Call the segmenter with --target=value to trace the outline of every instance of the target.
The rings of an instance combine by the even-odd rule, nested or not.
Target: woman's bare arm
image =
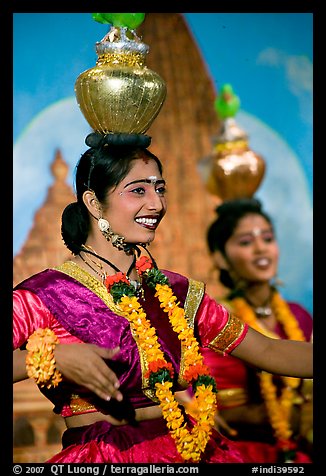
[[[248,333],[243,340],[231,353],[231,355],[239,358],[249,364],[259,369],[264,370],[270,373],[286,376],[305,378],[313,378],[313,345],[312,343],[281,339],[277,339],[269,338],[249,327]]]
[[[26,368],[26,363],[25,358],[26,360],[27,351],[25,350],[16,349],[13,353],[13,382],[15,383],[23,380],[28,378]]]

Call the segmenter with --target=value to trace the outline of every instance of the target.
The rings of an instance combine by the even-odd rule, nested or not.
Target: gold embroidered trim
[[[90,399],[81,397],[77,394],[72,394],[71,397],[69,406],[73,414],[79,414],[90,412],[98,411],[94,405],[92,404]]]
[[[230,346],[236,341],[244,330],[245,324],[236,317],[233,314],[229,313],[229,317],[227,322],[223,329],[219,333],[207,346],[215,351],[223,353],[227,351]]]
[[[189,283],[188,290],[184,305],[185,315],[187,319],[189,327],[194,328],[195,317],[205,292],[205,284],[202,282],[189,279]]]
[[[118,305],[114,303],[113,299],[111,295],[107,290],[104,284],[86,271],[73,261],[67,261],[61,265],[53,268],[54,269],[70,276],[74,278],[101,298],[104,303],[108,306],[110,310],[119,315],[123,317],[123,315]]]
[[[193,329],[194,325],[195,317],[205,292],[205,283],[191,279],[189,279],[188,289],[184,305],[185,314],[189,327]],[[183,349],[181,349],[180,368],[178,383],[187,388],[187,384],[183,378],[184,373],[185,369],[184,354]]]

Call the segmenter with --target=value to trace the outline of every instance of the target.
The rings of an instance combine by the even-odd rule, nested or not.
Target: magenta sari
[[[105,300],[105,296],[100,296],[91,286],[98,281],[79,269],[69,274],[53,269],[38,274],[26,280],[15,288],[14,323],[14,347],[22,347],[33,329],[41,326],[53,328],[62,342],[86,342],[109,348],[118,346],[122,349],[117,358],[109,362],[121,382],[120,389],[124,396],[124,402],[104,402],[89,392],[65,381],[56,388],[42,391],[54,404],[54,411],[65,417],[90,411],[124,415],[132,409],[155,405],[148,389],[143,387],[141,359],[127,320],[110,309]],[[53,463],[105,463],[184,463],[167,428],[163,418],[138,422],[131,419],[128,425],[115,426],[104,420],[82,427],[68,429],[63,433],[62,451],[47,461]],[[201,340],[201,345],[207,345],[227,324],[229,317],[228,311],[207,296],[199,285],[195,294],[197,298],[190,305],[194,327]],[[150,289],[144,284],[145,295],[142,306],[156,329],[159,342],[167,360],[171,362],[177,376],[182,362],[180,342]],[[201,461],[207,463],[237,463],[250,461],[230,441],[214,430]],[[190,281],[178,274],[164,270],[181,305],[188,306]],[[247,327],[238,326],[235,334],[225,343],[228,353],[245,337]],[[175,391],[183,388],[176,378],[174,385]],[[192,428],[194,421],[188,417],[188,427]]]

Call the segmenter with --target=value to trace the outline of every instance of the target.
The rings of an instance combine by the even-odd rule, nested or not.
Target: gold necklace
[[[88,254],[85,254],[86,257],[98,268],[103,272],[103,266],[101,262],[98,262],[93,259],[92,260],[92,255]],[[91,251],[97,256],[97,254],[93,248],[89,245],[84,245],[86,249],[90,250]]]
[[[101,278],[101,282],[103,282],[104,284],[106,277],[107,279],[107,274],[105,270],[104,271],[102,264],[100,268],[102,271],[102,273],[98,272],[82,255],[83,254],[79,254],[80,257],[85,264],[91,269]],[[95,264],[95,263],[92,259],[91,261]],[[97,266],[99,266],[98,263]]]

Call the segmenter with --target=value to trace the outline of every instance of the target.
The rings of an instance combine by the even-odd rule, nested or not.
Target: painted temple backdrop
[[[169,211],[157,233],[151,251],[160,265],[206,282],[208,290],[218,296],[221,289],[216,283],[205,244],[205,232],[214,215],[214,209],[221,199],[207,191],[199,170],[199,161],[211,153],[213,140],[220,126],[212,103],[223,83],[231,83],[242,102],[236,121],[247,132],[251,149],[263,156],[266,163],[266,174],[257,192],[275,222],[281,249],[280,278],[286,283],[282,291],[286,297],[299,301],[312,312],[313,283],[312,248],[312,14],[292,13],[283,14],[149,13],[137,32],[150,47],[146,62],[147,66],[160,74],[167,83],[168,95],[162,110],[147,133],[152,136],[151,150],[162,159],[169,190]],[[72,185],[74,166],[86,147],[84,143],[89,127],[78,108],[74,95],[74,83],[78,75],[96,63],[95,44],[107,31],[107,27],[93,21],[90,14],[14,13],[14,269],[14,284],[34,272],[62,261],[69,256],[60,238],[60,218],[63,207],[74,199]],[[14,385],[14,457],[16,462],[41,462],[57,450],[63,426],[59,418],[52,414],[51,407],[35,389],[32,381]]]

